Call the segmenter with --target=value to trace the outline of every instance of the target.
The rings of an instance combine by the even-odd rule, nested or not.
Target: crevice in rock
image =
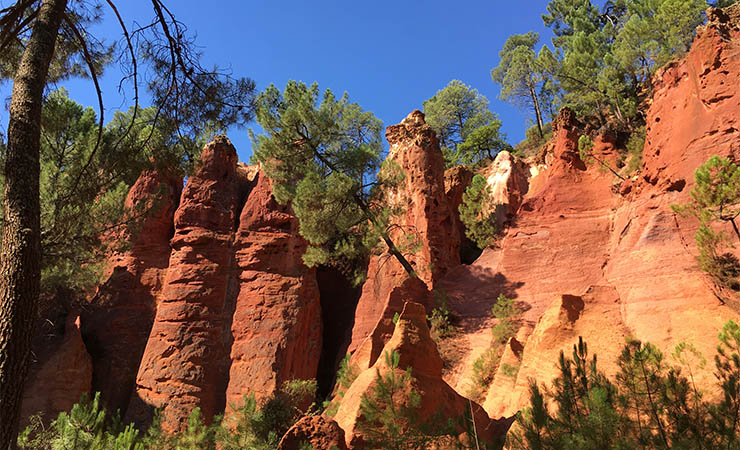
[[[483,249],[481,249],[473,242],[469,239],[465,237],[463,233],[461,233],[460,258],[461,263],[465,265],[471,265],[479,258],[483,251]]]
[[[230,380],[231,366],[232,362],[231,355],[231,350],[234,342],[234,338],[232,328],[235,311],[240,288],[239,272],[240,271],[236,261],[236,249],[232,242],[232,248],[230,264],[230,271],[225,298],[223,313],[223,328],[224,332],[223,336],[225,353],[221,362],[222,366],[221,373],[222,376],[216,391],[218,396],[215,410],[216,414],[225,413],[229,406],[227,403],[227,390]]]
[[[351,334],[354,323],[355,312],[361,292],[361,286],[355,286],[336,268],[325,266],[318,266],[316,274],[319,288],[323,329],[322,344],[322,350],[317,374],[318,392],[319,398],[326,398],[330,393],[334,384],[338,367],[345,355],[350,342]]]

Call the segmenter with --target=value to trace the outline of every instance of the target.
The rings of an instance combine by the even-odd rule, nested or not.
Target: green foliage
[[[673,358],[679,365],[669,365],[662,354],[654,345],[633,340],[627,342],[618,359],[618,371],[615,382],[611,382],[597,368],[595,356],[589,358],[586,344],[580,338],[570,359],[561,352],[558,375],[551,391],[543,392],[534,380],[530,384],[530,404],[517,419],[517,428],[509,436],[510,448],[547,449],[581,449],[676,448],[738,448],[737,432],[740,415],[740,328],[735,322],[728,320],[719,335],[720,342],[715,360],[715,374],[721,395],[709,401],[696,386],[694,378],[695,370],[704,366],[706,361],[691,344],[679,343],[673,352]]]
[[[515,365],[506,364],[502,364],[501,367],[501,373],[505,376],[509,377],[510,378],[516,378],[517,374],[519,370],[519,364]]]
[[[498,66],[490,71],[492,79],[501,86],[500,98],[504,100],[534,113],[537,130],[540,138],[545,137],[543,128],[546,113],[551,121],[554,117],[555,105],[558,101],[558,87],[554,82],[553,73],[558,65],[558,61],[547,46],[543,46],[538,55],[535,51],[535,47],[539,40],[539,33],[529,32],[530,33],[513,35],[508,38],[499,54],[500,61]]]
[[[698,214],[707,213],[709,220],[716,220],[733,221],[740,213],[740,168],[728,159],[714,155],[695,171],[695,185],[690,194],[692,199],[689,208]]]
[[[392,318],[392,323],[396,326],[400,318],[400,314],[397,312],[395,312],[393,317]]]
[[[160,425],[161,419],[157,411],[149,429],[143,434],[131,424],[124,426],[116,413],[112,415],[101,407],[98,392],[91,401],[85,396],[67,413],[63,412],[46,429],[40,417],[35,416],[30,419],[31,424],[18,435],[18,446],[25,449],[48,450],[192,450],[211,449],[236,450],[240,449],[269,450],[276,448],[281,437],[301,416],[315,412],[316,380],[291,380],[284,383],[280,391],[259,405],[253,396],[245,396],[243,406],[235,408],[227,423],[223,423],[220,416],[215,417],[211,425],[206,424],[199,408],[192,409],[186,425],[180,433],[170,434],[163,432]]]
[[[410,366],[403,372],[398,367],[400,356],[396,351],[383,353],[388,370],[383,376],[378,370],[373,388],[361,398],[361,420],[357,423],[357,427],[370,448],[393,450],[424,449],[441,436],[452,432],[452,423],[445,424],[439,417],[435,417],[427,423],[420,421],[418,410],[421,404],[421,396],[412,386],[413,378]]]
[[[359,369],[351,363],[351,354],[348,353],[342,361],[341,361],[339,370],[337,374],[337,382],[343,389],[348,389],[357,377],[359,374]]]
[[[73,406],[69,413],[63,412],[45,429],[40,416],[35,416],[30,419],[30,425],[18,435],[17,444],[19,448],[28,449],[75,450],[144,450],[144,446],[139,438],[139,431],[134,428],[133,424],[123,427],[117,414],[109,416],[104,408],[100,406],[99,392],[91,400],[84,394],[79,402]]]
[[[517,305],[513,299],[507,297],[503,294],[499,294],[491,312],[492,316],[497,320],[492,329],[493,340],[490,347],[484,351],[474,363],[472,381],[468,394],[472,398],[477,400],[482,398],[494,377],[509,339],[515,336],[519,326],[518,322],[522,312],[521,308]],[[508,366],[507,368],[502,367],[502,373],[506,376],[515,377],[519,367]]]
[[[505,138],[504,134],[500,132],[501,122],[499,119],[494,119],[488,124],[479,127],[473,130],[463,142],[457,145],[457,151],[456,155],[459,163],[470,165],[476,164],[485,161],[492,161],[499,152],[504,150],[509,151],[513,150],[511,146],[503,140]]]
[[[471,382],[467,394],[470,399],[477,401],[482,400],[487,390],[494,378],[497,367],[498,368],[503,350],[503,346],[495,342],[494,344],[483,352],[473,363],[473,372]]]
[[[525,139],[514,147],[513,153],[521,157],[528,157],[535,156],[541,149],[552,137],[552,122],[544,123],[542,130],[544,136],[540,136],[539,130],[537,125],[529,127],[525,132]]]
[[[233,411],[228,424],[217,431],[217,439],[221,448],[225,450],[238,450],[246,448],[257,450],[266,450],[274,448],[276,436],[268,433],[266,437],[262,432],[262,425],[261,411],[254,396],[244,396],[242,406],[237,408],[232,407]]]
[[[549,66],[553,75],[554,92],[562,92],[562,103],[582,115],[596,116],[603,126],[609,124],[620,129],[635,129],[645,122],[639,110],[644,100],[652,94],[652,77],[657,69],[672,59],[681,56],[692,42],[695,28],[704,21],[703,10],[708,6],[704,0],[622,0],[605,2],[601,8],[587,0],[551,0],[542,21],[553,30],[554,60]]]
[[[397,164],[384,163],[381,170],[382,124],[371,112],[364,111],[355,103],[350,103],[347,94],[337,99],[329,89],[325,91],[320,102],[318,84],[308,85],[290,80],[282,93],[271,84],[257,99],[257,119],[266,134],[252,137],[255,149],[255,157],[273,181],[273,189],[276,200],[282,204],[290,202],[300,224],[300,233],[310,244],[303,258],[309,268],[330,261],[354,260],[366,257],[382,237],[391,252],[403,264],[404,260],[386,232],[392,216],[399,212],[386,202],[378,201],[384,189],[395,186],[404,177]]]
[[[646,137],[646,129],[644,125],[634,130],[630,135],[626,144],[627,153],[626,172],[629,175],[639,171],[642,166],[642,158]]]
[[[690,193],[691,199],[689,203],[684,205],[670,205],[675,213],[685,216],[695,216],[701,223],[694,237],[699,251],[698,260],[702,269],[720,283],[734,289],[740,288],[737,278],[740,273],[740,264],[734,254],[723,252],[724,248],[731,247],[732,243],[726,233],[712,229],[712,223],[718,220],[731,223],[738,239],[740,239],[735,220],[740,213],[740,168],[729,160],[715,155],[695,171],[695,185]]]
[[[482,94],[458,80],[452,80],[445,88],[438,91],[434,96],[423,103],[426,122],[436,131],[445,159],[447,168],[458,164],[472,164],[486,159],[493,159],[499,151],[510,148],[505,142],[506,136],[500,131],[501,121],[488,109],[489,101]]]
[[[491,192],[486,180],[482,175],[475,175],[472,179],[471,184],[466,190],[462,197],[462,202],[459,206],[460,220],[464,224],[466,236],[474,242],[481,248],[485,248],[493,243],[497,232],[495,217],[495,206],[491,204]]]
[[[124,200],[129,188],[143,170],[154,165],[177,174],[182,172],[188,164],[185,155],[174,150],[166,143],[172,140],[163,129],[153,126],[154,113],[152,109],[139,110],[135,122],[131,113],[116,112],[113,118],[102,131],[100,145],[96,147],[98,139],[98,119],[92,108],[85,108],[69,98],[64,88],[49,93],[44,102],[42,112],[40,156],[40,188],[42,267],[42,292],[45,297],[52,297],[60,291],[81,295],[98,282],[104,255],[111,245],[119,245],[100,238],[106,233],[127,230],[133,234],[146,215],[156,212],[164,199],[157,194],[128,211],[124,210]],[[5,185],[0,177],[0,190]]]
[[[351,363],[351,354],[347,353],[340,363],[340,365],[336,375],[335,398],[341,399],[357,377],[360,372],[359,368]],[[340,403],[336,400],[323,402],[326,414],[330,417],[333,417],[336,413]]]
[[[215,450],[215,437],[216,427],[212,427],[204,424],[203,418],[199,408],[195,407],[188,416],[187,424],[184,431],[173,437],[174,448],[177,450],[197,450],[202,449]]]
[[[502,294],[499,294],[496,302],[491,311],[492,316],[498,320],[493,329],[494,340],[501,344],[506,344],[510,338],[514,336],[518,328],[518,320],[522,312],[521,308],[517,305],[513,299],[509,298]]]
[[[439,341],[453,335],[455,330],[452,321],[452,314],[447,304],[447,297],[441,292],[436,289],[433,293],[437,306],[433,308],[431,313],[427,318],[430,324],[430,333],[432,337],[439,346]]]
[[[594,143],[592,139],[587,135],[582,135],[579,137],[578,144],[579,156],[581,160],[587,163],[590,159]]]

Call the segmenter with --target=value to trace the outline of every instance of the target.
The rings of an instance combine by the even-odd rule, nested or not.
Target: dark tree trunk
[[[40,127],[43,93],[57,36],[68,0],[43,0],[30,37],[15,75],[9,113],[8,139],[5,168],[4,223],[0,261],[0,450],[14,449],[19,419],[20,405],[30,354],[30,348],[40,286],[40,244],[39,163]]]
[[[733,229],[739,241],[740,239],[740,230],[739,230],[734,218],[730,218],[729,220],[731,223],[733,227]]]
[[[528,83],[528,86],[533,103],[535,112],[537,128],[538,127],[540,138],[544,137],[543,129],[543,125],[542,114],[540,108],[539,101],[534,84],[530,79],[530,83]]]

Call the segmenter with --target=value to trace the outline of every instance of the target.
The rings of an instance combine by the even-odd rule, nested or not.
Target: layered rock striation
[[[697,227],[696,220],[675,215],[669,205],[688,201],[695,168],[715,154],[737,159],[740,140],[738,129],[740,62],[734,49],[740,36],[726,14],[710,11],[711,22],[700,30],[687,58],[667,65],[656,77],[654,98],[647,114],[647,134],[640,177],[623,181],[595,162],[581,162],[577,152],[577,139],[584,129],[568,110],[562,112],[556,122],[548,168],[530,180],[529,187],[512,225],[496,249],[487,249],[473,265],[453,271],[442,284],[452,293],[454,309],[465,318],[470,353],[461,365],[466,369],[490,344],[489,330],[493,321],[487,313],[499,292],[515,299],[524,311],[516,341],[523,345],[518,355],[504,352],[510,366],[517,368],[516,376],[498,373],[483,404],[491,415],[511,414],[526,404],[529,377],[546,384],[557,375],[557,356],[561,350],[569,354],[579,335],[585,337],[591,353],[599,354],[600,368],[613,375],[617,356],[627,336],[655,344],[668,353],[682,341],[694,343],[707,358],[714,354],[717,333],[726,320],[739,318],[737,312],[719,299],[723,295],[698,267],[693,234]],[[615,169],[615,139],[602,135],[595,140],[594,155]],[[469,383],[470,371],[463,369],[456,386],[462,390]],[[701,384],[714,382],[710,369],[696,375]]]
[[[496,442],[504,436],[513,419],[491,420],[482,407],[460,395],[442,379],[442,361],[435,343],[430,336],[426,321],[426,308],[419,303],[407,302],[400,313],[392,336],[383,349],[382,354],[397,353],[399,357],[397,368],[389,364],[390,358],[378,358],[372,366],[359,374],[340,401],[335,418],[340,427],[344,430],[348,446],[352,448],[365,448],[366,440],[357,424],[365,419],[361,406],[363,396],[371,395],[379,377],[383,377],[390,371],[397,371],[400,375],[410,368],[412,376],[407,390],[398,393],[398,399],[395,395],[393,400],[401,404],[408,402],[409,389],[417,392],[420,396],[421,401],[416,411],[418,423],[423,424],[430,420],[440,420],[445,424],[449,420],[457,426],[456,432],[462,434],[466,432],[464,424],[459,423],[459,419],[469,414],[474,422],[480,441],[492,443]]]
[[[404,170],[405,178],[401,186],[386,195],[387,201],[402,208],[403,212],[396,225],[400,232],[394,233],[394,239],[403,240],[403,233],[419,244],[419,249],[405,251],[405,255],[414,268],[417,276],[410,278],[397,261],[387,251],[371,258],[365,283],[357,306],[349,351],[354,352],[353,360],[359,367],[368,368],[374,363],[393,331],[392,317],[401,311],[405,301],[421,302],[432,306],[430,293],[445,274],[460,263],[460,234],[456,224],[457,211],[453,211],[446,194],[444,172],[444,161],[435,132],[425,123],[423,112],[416,110],[407,116],[400,124],[388,127],[386,133],[390,148],[388,159],[396,163]]]
[[[236,286],[230,280],[235,264],[232,245],[239,204],[239,182],[236,171],[237,157],[235,148],[223,137],[206,146],[202,153],[199,166],[188,181],[174,218],[175,233],[171,241],[172,250],[163,288],[158,300],[157,311],[136,379],[136,387],[128,411],[128,417],[138,422],[147,421],[153,408],[161,408],[164,429],[179,430],[184,426],[189,412],[196,407],[200,408],[205,417],[211,417],[225,406],[224,393],[228,378],[231,314]]]
[[[230,357],[229,383],[226,392],[226,414],[230,416],[233,406],[241,406],[244,396],[253,394],[260,402],[281,388],[284,382],[294,379],[312,379],[316,377],[322,346],[322,331],[321,308],[315,269],[307,269],[301,259],[307,245],[298,233],[298,223],[288,207],[279,205],[272,196],[272,184],[261,171],[257,176],[257,184],[250,194],[242,210],[234,245],[238,291],[231,329],[233,340]]]

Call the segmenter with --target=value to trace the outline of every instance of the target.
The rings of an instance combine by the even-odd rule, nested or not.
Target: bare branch
[[[99,105],[100,113],[97,137],[95,146],[91,152],[85,164],[77,176],[70,190],[65,197],[66,199],[75,192],[80,181],[92,162],[94,157],[100,146],[102,139],[104,120],[104,107],[101,88],[100,87],[94,63],[87,47],[87,43],[71,19],[64,12],[64,20],[70,27],[72,31],[80,43],[81,48],[83,52],[83,56],[89,68],[92,79],[95,87]]]

